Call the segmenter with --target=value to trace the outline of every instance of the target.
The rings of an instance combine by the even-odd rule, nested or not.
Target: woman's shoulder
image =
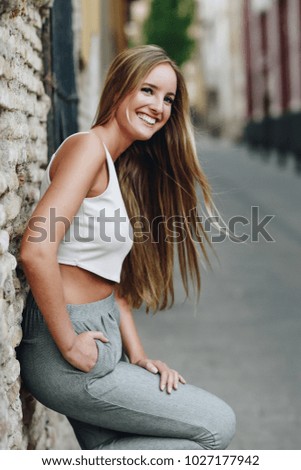
[[[63,149],[67,150],[76,146],[84,147],[95,148],[95,151],[99,151],[104,150],[103,144],[98,136],[94,132],[90,130],[91,131],[87,131],[77,132],[72,134],[65,139],[57,149],[56,154]]]
[[[84,164],[86,168],[91,168],[91,171],[99,169],[104,163],[106,159],[106,155],[104,147],[98,136],[95,133],[91,132],[78,132],[69,136],[64,140],[55,153],[55,157],[51,165],[50,171],[51,173],[50,178],[52,179],[59,168],[62,170],[76,166],[82,167]]]

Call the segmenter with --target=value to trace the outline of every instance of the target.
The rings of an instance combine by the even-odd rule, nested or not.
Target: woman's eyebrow
[[[157,89],[159,88],[155,85],[150,83],[145,82],[142,86],[146,85],[151,87],[155,89]],[[175,96],[175,93],[173,92],[167,92],[167,95],[171,95]]]

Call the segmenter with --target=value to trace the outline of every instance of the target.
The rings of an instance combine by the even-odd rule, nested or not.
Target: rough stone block
[[[7,183],[5,175],[1,172],[0,175],[0,196],[6,191],[7,187]]]
[[[11,356],[5,367],[4,371],[4,375],[6,380],[7,386],[9,386],[13,384],[18,378],[20,374],[20,365],[18,361],[12,356]]]
[[[8,441],[8,413],[9,403],[7,399],[6,395],[3,390],[2,391],[0,387],[0,449],[7,449]],[[0,378],[1,382],[3,382],[3,377],[1,373]]]
[[[15,219],[18,215],[20,213],[22,202],[21,198],[16,194],[11,192],[3,196],[2,202],[4,206],[6,212],[7,218],[9,221]]]
[[[6,217],[6,213],[3,206],[1,204],[0,207],[0,228],[4,226],[6,222],[7,218]],[[0,254],[1,252],[1,240],[0,242]],[[1,234],[0,236],[1,238]]]
[[[0,255],[2,255],[8,251],[9,243],[9,235],[7,231],[3,230],[1,230],[0,233]]]

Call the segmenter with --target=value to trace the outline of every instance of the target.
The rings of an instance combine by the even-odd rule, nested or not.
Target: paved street
[[[182,302],[180,281],[177,274],[177,301],[171,310],[147,317],[143,312],[135,312],[136,321],[146,350],[151,357],[162,359],[181,372],[189,382],[213,392],[231,404],[237,414],[237,434],[231,445],[231,449],[301,449],[301,350],[300,283],[301,273],[300,250],[301,231],[300,220],[301,177],[294,173],[292,158],[286,167],[279,167],[275,155],[267,162],[257,154],[239,146],[234,147],[222,141],[212,141],[202,136],[197,143],[203,168],[209,176],[215,195],[215,201],[226,222],[234,215],[241,215],[250,220],[251,206],[259,206],[259,221],[266,215],[276,215],[265,228],[276,241],[267,243],[260,234],[258,242],[235,243],[228,240],[214,245],[220,259],[220,266],[211,254],[214,271],[203,272],[203,286],[200,302],[195,310],[191,301]],[[251,234],[250,225],[239,225],[237,232]]]

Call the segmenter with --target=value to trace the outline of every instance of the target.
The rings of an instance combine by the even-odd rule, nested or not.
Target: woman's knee
[[[206,423],[206,426],[202,425],[200,428],[199,432],[194,439],[202,449],[226,449],[234,437],[236,428],[236,419],[235,414],[231,407],[224,402],[219,402],[219,405],[212,414],[212,418],[211,422]]]
[[[230,406],[225,404],[224,407],[224,411],[220,418],[219,428],[216,434],[215,445],[215,449],[226,449],[231,442],[235,434],[236,428],[236,418],[235,414],[233,410]]]
[[[221,409],[218,420],[217,427],[213,434],[215,439],[214,440],[214,449],[227,449],[235,434],[236,424],[236,417],[234,412],[232,408],[224,402],[222,410]]]

